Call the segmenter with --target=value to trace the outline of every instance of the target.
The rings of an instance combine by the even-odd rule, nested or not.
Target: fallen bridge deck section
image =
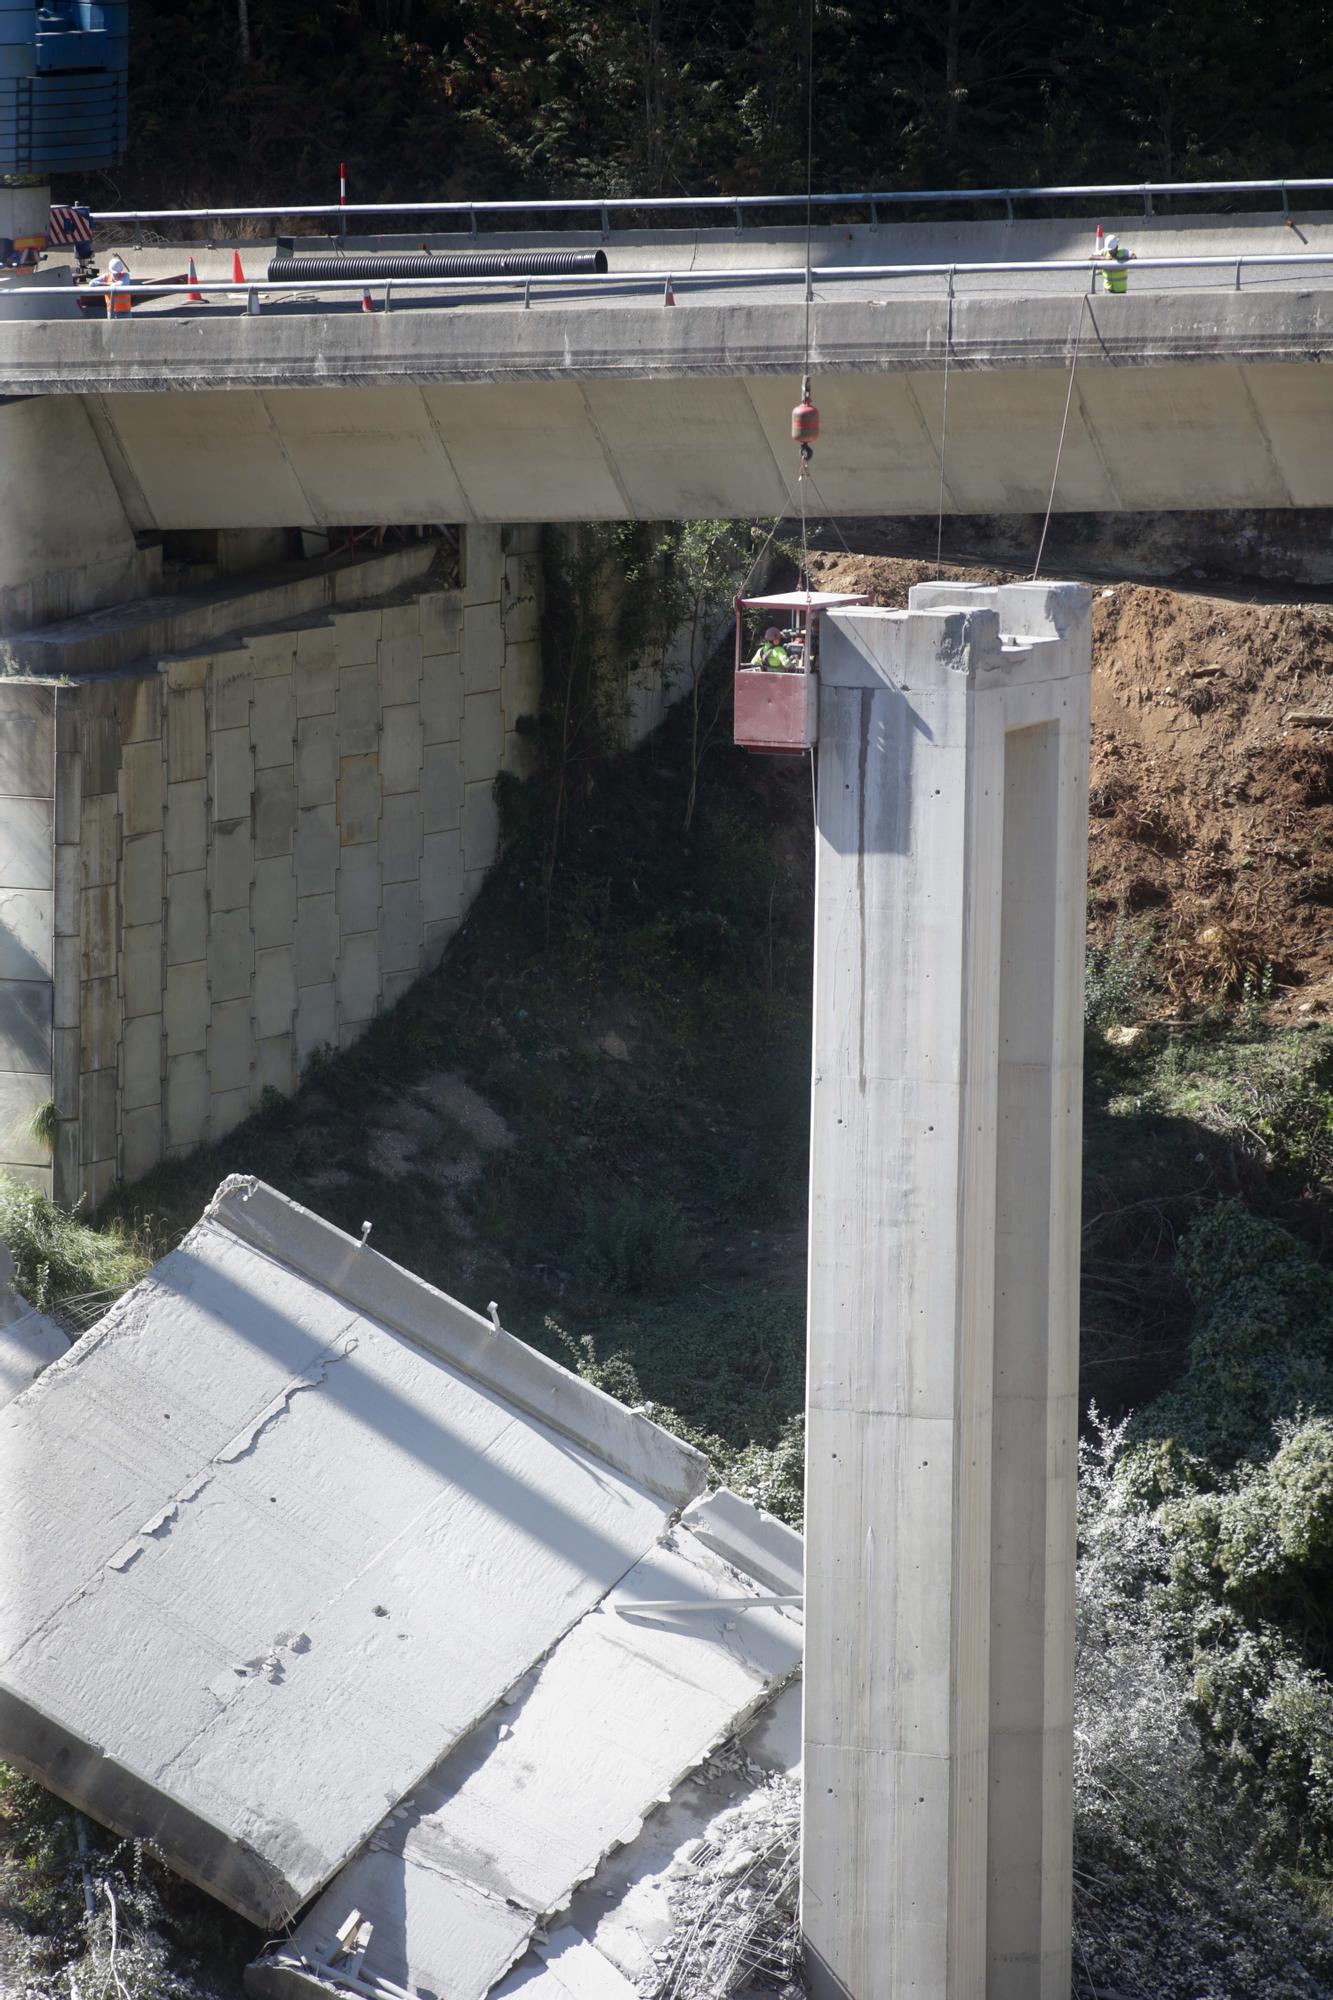
[[[109,1825],[153,1840],[178,1870],[263,1927],[285,1922],[360,1846],[383,1816],[657,1542],[669,1520],[703,1485],[700,1455],[259,1183],[231,1181],[181,1246],[0,1416],[8,1560],[0,1584],[0,1753]]]

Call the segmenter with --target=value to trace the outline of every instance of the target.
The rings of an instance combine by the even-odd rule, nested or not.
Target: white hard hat
[[[117,252],[110,260],[109,269],[113,275],[128,274],[128,268]]]
[[[1119,246],[1118,236],[1110,235],[1105,240],[1105,247],[1107,251],[1112,252],[1116,251]]]

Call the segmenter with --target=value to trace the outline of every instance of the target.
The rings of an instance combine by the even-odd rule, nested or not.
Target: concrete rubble
[[[256,1996],[347,1994],[614,2000],[641,1985],[672,1922],[667,1887],[678,1846],[799,1751],[791,1706],[801,1654],[801,1539],[726,1491],[701,1499],[707,1464],[689,1447],[259,1182],[226,1181],[197,1226],[64,1360],[0,1411],[1,1532],[17,1555],[0,1578],[0,1755],[118,1831],[152,1840],[177,1870],[279,1939],[246,1974]]]

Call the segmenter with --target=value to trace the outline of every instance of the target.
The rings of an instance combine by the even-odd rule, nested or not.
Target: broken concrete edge
[[[742,1595],[751,1590],[760,1600],[769,1589],[800,1593],[803,1573],[803,1543],[800,1534],[724,1486],[689,1506],[679,1523],[701,1547],[731,1570]],[[531,1926],[490,1989],[491,1994],[506,1991],[530,1953],[553,1947],[563,1934],[595,1951],[595,1943],[567,1925],[563,1931],[551,1929],[580,1891],[595,1880],[612,1855],[636,1842],[653,1812],[667,1805],[682,1785],[722,1749],[746,1736],[764,1710],[801,1675],[799,1662],[756,1688],[752,1699],[732,1715],[725,1726],[693,1749],[652,1805],[625,1823],[589,1864],[573,1877],[560,1901],[544,1909],[522,1908]],[[281,1944],[245,1968],[245,1991],[257,2000],[318,2000],[318,1996],[366,1996],[366,2000],[414,2000],[405,1990],[383,1977],[370,1980]],[[514,1686],[531,1686],[557,1650],[584,1621],[606,1614],[625,1578],[545,1651]],[[475,1726],[474,1734],[508,1706],[515,1690],[511,1688]],[[439,1870],[462,1888],[477,1889],[447,1869]],[[657,1547],[675,1543],[677,1535],[668,1527]],[[617,1981],[623,1978],[599,1952],[597,1957]],[[779,1614],[800,1622],[801,1614],[794,1610]],[[373,1833],[362,1853],[376,1844]]]
[[[681,1509],[706,1488],[710,1468],[703,1454],[471,1310],[252,1176],[233,1175],[221,1184],[198,1227],[217,1221],[243,1242],[348,1300],[357,1308],[445,1362],[460,1369],[541,1423],[603,1459],[607,1464]]]
[[[798,1532],[723,1485],[691,1505],[682,1516],[682,1523],[709,1549],[730,1563],[735,1569],[776,1593],[797,1596],[803,1591],[804,1569],[803,1539]]]
[[[142,1839],[170,1856],[172,1870],[253,1924],[257,1907],[282,1908],[288,1899],[286,1885],[261,1856],[160,1788],[149,1785],[97,1745],[91,1745],[44,1712],[29,1698],[20,1698],[0,1686],[0,1736],[6,1761],[76,1808],[127,1839]]]
[[[553,1931],[550,1926],[569,1909],[578,1893],[597,1878],[611,1856],[637,1841],[653,1811],[668,1804],[680,1787],[721,1750],[747,1735],[761,1712],[800,1676],[799,1667],[767,1684],[727,1726],[699,1748],[675,1776],[656,1805],[624,1828],[570,1885],[568,1892],[557,1907],[543,1911],[524,1911],[533,1926],[489,1990],[490,1997],[508,1990],[531,1953],[547,1954],[540,1933],[546,1932],[549,1945],[566,1932],[594,1951],[597,1945],[567,1925]],[[382,1977],[367,1980],[350,1971],[280,1946],[245,1967],[244,1990],[254,2000],[328,2000],[333,1996],[364,1996],[364,2000],[417,2000],[417,1995]],[[600,1960],[629,1993],[635,1990],[599,1951]]]

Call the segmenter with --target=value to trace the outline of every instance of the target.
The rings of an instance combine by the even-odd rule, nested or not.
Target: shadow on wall
[[[50,1139],[35,1128],[39,1113],[52,1097],[53,1039],[53,986],[49,967],[33,946],[45,943],[49,950],[50,895],[39,892],[0,892],[0,1165],[21,1168],[50,1168]],[[9,920],[15,903],[23,905],[17,925]]]

